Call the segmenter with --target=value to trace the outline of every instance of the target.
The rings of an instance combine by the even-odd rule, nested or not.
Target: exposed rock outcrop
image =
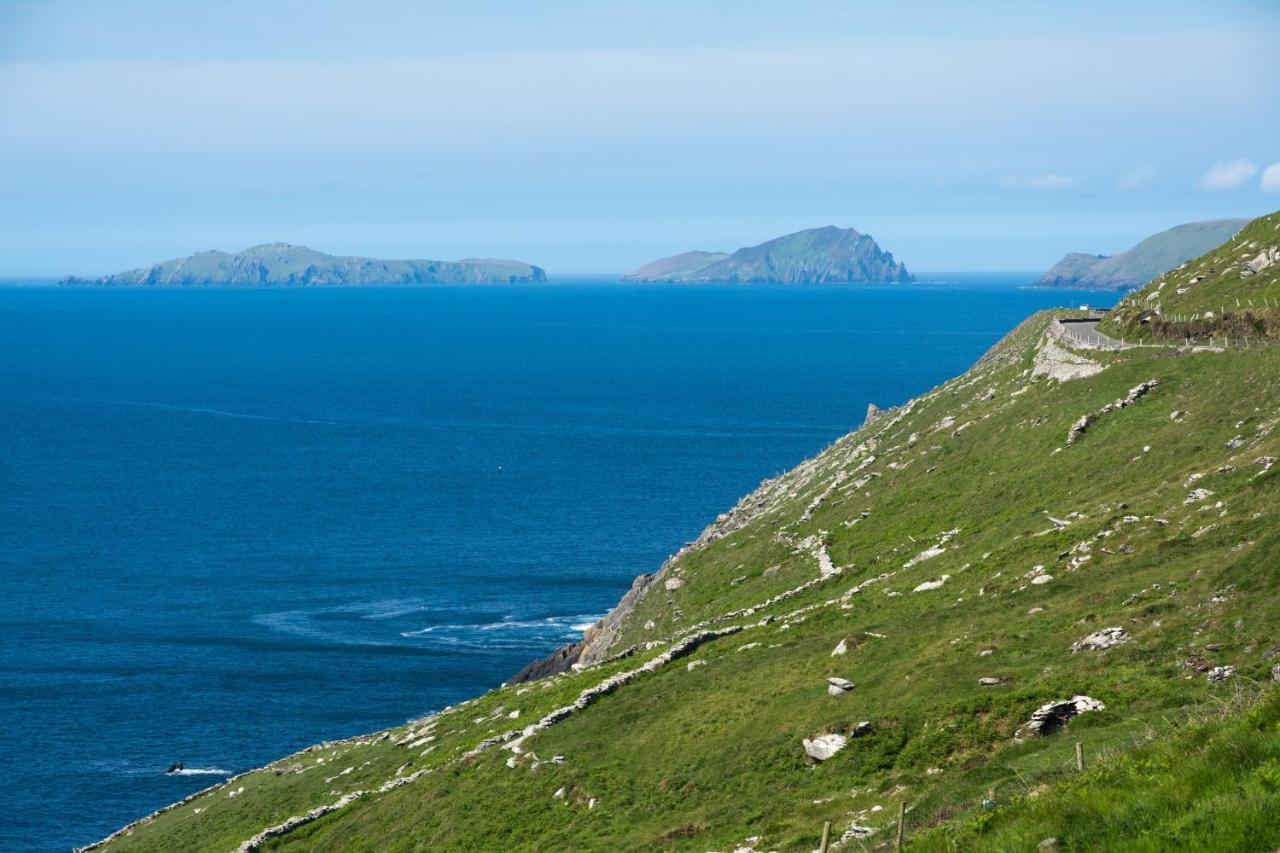
[[[1129,407],[1158,386],[1158,380],[1152,379],[1130,389],[1126,396],[1110,403],[1093,413],[1081,416],[1070,428],[1066,439],[1067,446],[1073,444],[1086,433],[1091,426],[1104,415]]]
[[[840,734],[824,734],[801,740],[804,753],[816,762],[820,762],[830,759],[845,747],[848,742],[848,738]]]
[[[1104,365],[1065,349],[1063,328],[1060,322],[1054,321],[1049,324],[1044,337],[1036,352],[1032,369],[1032,378],[1047,377],[1062,382],[1088,377],[1099,373],[1104,369]]]
[[[1106,706],[1100,701],[1085,695],[1077,695],[1069,699],[1056,701],[1045,704],[1033,712],[1029,720],[1021,726],[1015,734],[1014,741],[1020,741],[1033,736],[1041,736],[1051,734],[1061,729],[1072,719],[1082,713],[1104,710]]]
[[[1130,637],[1123,627],[1110,627],[1090,634],[1073,644],[1071,648],[1072,653],[1084,651],[1106,649],[1127,642]]]

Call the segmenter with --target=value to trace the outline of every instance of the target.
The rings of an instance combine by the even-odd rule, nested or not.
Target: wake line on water
[[[356,421],[339,421],[263,415],[210,408],[131,400],[112,400],[107,402],[116,404],[237,419],[286,423],[346,427],[362,425],[415,427],[424,429],[451,430],[462,428],[482,428],[543,434],[560,434],[568,432],[602,435],[666,438],[738,438],[750,435],[775,436],[779,434],[808,436],[848,427],[844,426],[806,425],[788,423],[748,425],[744,424],[712,425],[694,424],[684,427],[623,427],[604,424],[593,426],[576,426],[565,424],[524,423],[512,421],[429,417],[406,418],[382,417],[362,418]]]
[[[115,402],[125,405],[132,405],[158,409],[219,416],[231,418],[315,425],[346,426],[343,422],[259,415],[249,413],[237,412],[208,408],[183,406],[179,405],[139,401],[120,400]]]
[[[168,773],[164,775],[179,776],[204,776],[208,775],[223,776],[231,776],[231,772],[221,768],[213,767],[211,768],[186,768]]]

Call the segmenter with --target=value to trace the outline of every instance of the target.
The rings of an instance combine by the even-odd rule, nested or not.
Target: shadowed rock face
[[[574,643],[559,648],[549,656],[535,661],[527,665],[511,678],[508,683],[522,683],[535,680],[567,671],[579,660],[582,650],[582,643]]]
[[[67,278],[64,283],[78,285],[165,287],[202,286],[328,286],[463,283],[488,284],[541,282],[547,279],[541,268],[518,261],[495,259],[470,259],[454,262],[423,260],[382,260],[358,257],[333,256],[304,247],[280,243],[252,247],[234,254],[217,251],[209,251],[95,279]]]
[[[705,283],[759,283],[782,284],[821,283],[906,283],[914,280],[905,266],[879,247],[872,238],[853,229],[828,226],[797,232],[754,246],[740,249],[730,255],[708,252],[692,252],[652,262],[623,277],[630,281]]]

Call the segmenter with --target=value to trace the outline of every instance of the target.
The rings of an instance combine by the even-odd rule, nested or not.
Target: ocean
[[[787,469],[861,423],[868,404],[896,405],[960,372],[1033,310],[1115,297],[1025,289],[1031,274],[944,274],[910,287],[750,287],[626,285],[605,277],[574,277],[539,286],[336,289],[111,290],[0,286],[0,802],[0,850],[67,850],[221,779],[316,742],[395,725],[477,694],[567,641],[615,603],[637,573],[650,571],[761,480]],[[162,773],[181,759],[186,775]]]

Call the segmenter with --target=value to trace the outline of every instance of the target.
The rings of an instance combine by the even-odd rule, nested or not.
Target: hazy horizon
[[[1112,254],[1170,226],[1203,219],[1257,216],[1280,205],[1280,5],[1255,1],[1107,4],[891,3],[587,3],[230,2],[218,5],[0,0],[0,277],[103,275],[213,248],[229,251],[280,240],[335,254],[393,258],[511,257],[561,275],[629,270],[656,258],[694,249],[731,250],[809,227],[837,223],[869,234],[914,271],[1026,271],[1046,269],[1067,251]]]

